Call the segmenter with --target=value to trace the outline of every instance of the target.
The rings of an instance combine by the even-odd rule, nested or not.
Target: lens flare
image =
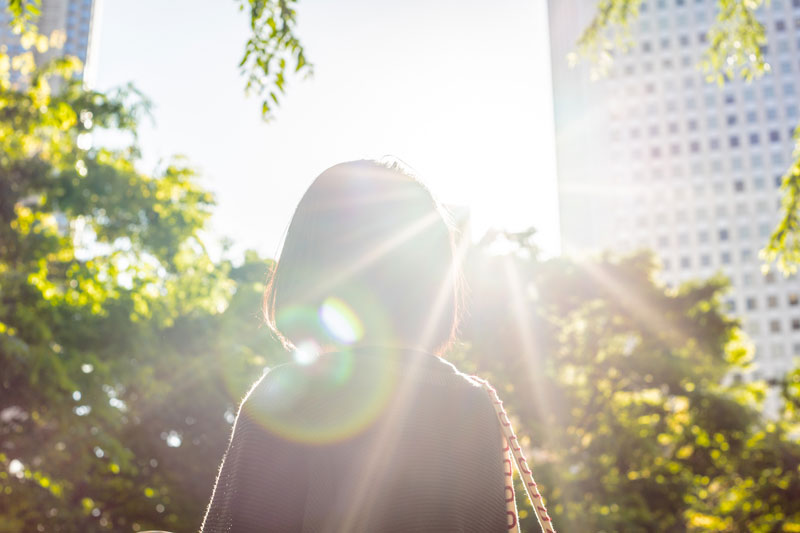
[[[321,349],[317,343],[312,340],[307,340],[297,344],[292,354],[295,361],[301,365],[309,365],[316,361],[321,352]]]
[[[385,358],[376,352],[359,356],[348,350],[337,352],[322,353],[312,363],[305,365],[293,363],[272,368],[262,382],[253,389],[243,406],[252,419],[271,432],[291,441],[315,444],[338,442],[349,439],[361,433],[385,412],[388,402],[397,386],[398,375],[391,357]]]
[[[364,327],[358,317],[345,302],[337,298],[329,297],[324,301],[319,310],[319,316],[322,323],[329,334],[338,341],[347,344],[351,344],[361,339],[364,334]]]

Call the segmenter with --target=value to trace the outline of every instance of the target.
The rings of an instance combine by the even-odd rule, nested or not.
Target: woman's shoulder
[[[267,369],[250,389],[243,401],[240,410],[260,418],[278,419],[297,416],[309,408],[317,413],[321,407],[326,409],[339,404],[353,405],[369,403],[377,406],[388,400],[399,389],[413,387],[415,394],[431,394],[474,405],[476,403],[490,405],[489,398],[480,381],[462,372],[451,362],[429,353],[411,350],[385,350],[367,348],[322,354],[312,361],[292,361]]]

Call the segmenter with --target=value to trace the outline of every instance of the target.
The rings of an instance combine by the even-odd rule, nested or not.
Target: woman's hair
[[[320,346],[332,342],[357,342],[413,346],[440,352],[447,348],[454,337],[457,325],[460,277],[456,262],[451,223],[447,214],[424,185],[398,164],[363,160],[339,164],[323,172],[309,187],[296,209],[286,234],[279,260],[272,272],[264,297],[265,317],[269,325],[288,348],[310,340]]]

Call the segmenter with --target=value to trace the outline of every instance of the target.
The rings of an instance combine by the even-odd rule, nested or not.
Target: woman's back
[[[501,433],[494,411],[485,391],[442,359],[420,351],[365,348],[325,354],[306,366],[296,363],[274,368],[252,390],[242,407],[203,527],[203,532],[286,531],[506,531],[505,488]]]

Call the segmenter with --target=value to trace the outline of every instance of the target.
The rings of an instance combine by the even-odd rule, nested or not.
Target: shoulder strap
[[[552,522],[545,507],[544,502],[513,429],[510,421],[496,390],[485,380],[476,376],[472,376],[488,393],[498,417],[504,438],[505,447],[503,451],[509,454],[513,459],[524,486],[526,494],[536,514],[541,528],[544,533],[555,533]],[[514,497],[511,460],[505,459],[508,482],[506,489],[507,511],[509,515],[509,530],[518,528],[518,522]]]

